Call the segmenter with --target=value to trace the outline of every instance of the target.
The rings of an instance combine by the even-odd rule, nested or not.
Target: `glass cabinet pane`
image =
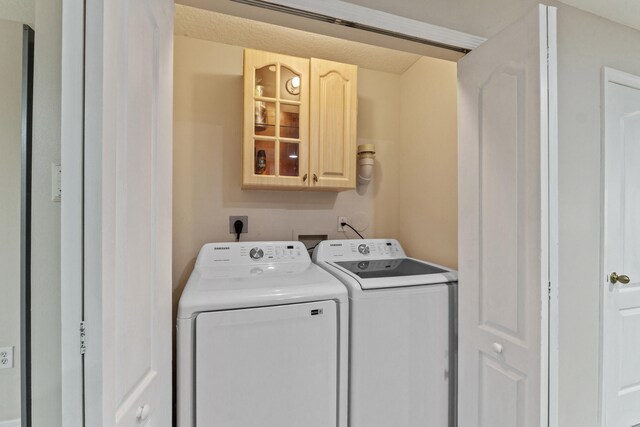
[[[257,175],[275,175],[275,142],[271,141],[255,140],[254,147],[254,173]]]
[[[296,105],[281,104],[280,107],[281,112],[280,119],[280,132],[279,136],[283,138],[290,138],[299,139],[299,115],[300,107]]]
[[[280,142],[280,176],[299,176],[299,143]]]
[[[255,70],[255,97],[261,97],[276,98],[276,70],[277,68],[275,64],[271,64]]]
[[[299,101],[300,99],[300,95],[301,77],[290,69],[283,65],[281,68],[280,87],[281,99]]]
[[[254,126],[255,134],[259,136],[275,136],[276,114],[276,110],[275,103],[263,101],[255,101],[255,117]]]

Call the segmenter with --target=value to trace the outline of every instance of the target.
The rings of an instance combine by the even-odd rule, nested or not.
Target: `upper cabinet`
[[[244,53],[244,99],[242,188],[267,189],[300,189],[338,191],[355,188],[356,158],[357,84],[357,66],[315,59],[306,59],[246,49]]]

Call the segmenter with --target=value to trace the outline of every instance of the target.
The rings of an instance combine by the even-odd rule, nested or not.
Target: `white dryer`
[[[457,326],[457,272],[448,268],[407,257],[397,241],[388,239],[322,241],[314,251],[313,260],[343,282],[348,289],[350,305],[349,427],[447,427],[456,425],[456,402]]]
[[[299,242],[208,243],[201,249],[193,272],[180,299],[177,318],[177,400],[178,427],[347,427],[348,315],[348,297],[344,286],[332,276],[311,262],[306,248]]]

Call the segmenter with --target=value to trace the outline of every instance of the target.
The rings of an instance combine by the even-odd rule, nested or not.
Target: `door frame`
[[[559,157],[558,148],[559,144],[558,133],[558,70],[557,47],[557,13],[547,13],[548,49],[547,57],[548,69],[547,83],[548,99],[547,111],[548,117],[548,150],[547,154],[548,168],[547,172],[548,176],[548,207],[548,261],[549,281],[548,296],[549,300],[548,313],[548,360],[547,370],[548,378],[548,427],[559,427],[559,302],[558,298],[559,280]]]
[[[62,374],[62,407],[63,425],[71,427],[84,426],[84,375],[80,328],[83,317],[84,271],[84,193],[100,191],[99,183],[84,181],[84,118],[91,111],[85,111],[84,93],[85,71],[85,0],[66,0],[63,5],[62,18],[62,118],[61,141],[63,177],[62,182],[61,244]],[[322,2],[310,0],[184,0],[182,4],[292,28],[309,28],[309,20],[300,16],[307,14],[322,16],[329,19],[309,30],[345,39],[363,42],[361,31],[345,31],[344,27],[354,23],[368,31],[371,44],[399,49],[390,45],[390,41],[408,46],[414,41],[430,41],[459,48],[471,50],[484,42],[485,38],[338,0],[326,0]],[[550,296],[548,330],[541,333],[548,338],[549,427],[558,427],[558,301],[558,209],[557,99],[550,99],[548,110],[550,119],[549,134],[549,162],[546,168],[549,180],[549,262],[550,272],[548,292]],[[548,84],[551,89],[557,89],[557,73],[555,60],[551,62]],[[555,45],[551,44],[549,54],[556,58]],[[261,9],[266,5],[282,9],[278,11]],[[555,15],[553,23],[555,41]]]
[[[604,333],[606,325],[605,312],[606,308],[604,303],[608,290],[608,278],[607,271],[613,271],[608,268],[607,250],[606,252],[607,211],[605,203],[607,194],[606,179],[606,158],[607,154],[606,127],[607,123],[606,118],[607,109],[609,104],[607,101],[608,89],[608,83],[616,84],[640,90],[640,76],[635,75],[608,67],[602,67],[601,103],[601,189],[601,214],[600,243],[601,252],[600,257],[601,262],[600,267],[600,277],[599,284],[601,285],[600,298],[600,307],[599,356],[600,360],[599,369],[599,425],[605,427],[606,417],[605,409],[606,407],[606,396],[604,392],[605,382],[604,337]]]
[[[84,229],[84,79],[84,62],[85,0],[64,0],[62,7],[62,37],[61,128],[61,165],[62,169],[61,226],[61,394],[62,425],[66,427],[82,427],[84,423],[83,357],[81,351],[80,326],[83,319]]]

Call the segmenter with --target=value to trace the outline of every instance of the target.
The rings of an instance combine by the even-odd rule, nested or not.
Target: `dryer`
[[[306,248],[299,242],[208,243],[200,251],[193,271],[180,299],[177,318],[177,410],[179,427],[313,427],[347,427],[348,311],[348,299],[345,287],[332,276],[311,262]]]
[[[313,260],[341,281],[348,288],[350,305],[349,427],[443,427],[456,425],[457,272],[445,267],[407,257],[399,243],[391,239],[321,241],[314,251]]]

